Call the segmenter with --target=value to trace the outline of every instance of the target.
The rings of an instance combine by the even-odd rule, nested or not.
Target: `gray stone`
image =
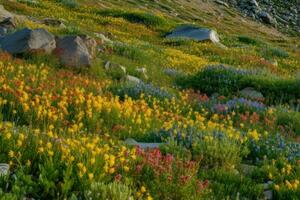
[[[266,200],[272,200],[273,199],[273,195],[272,190],[266,190],[268,191],[264,191],[264,195]]]
[[[107,61],[104,66],[106,70],[109,70],[110,68],[111,62],[109,61]]]
[[[58,57],[63,65],[70,67],[87,67],[91,65],[91,56],[89,53],[89,51],[81,37],[77,36],[65,36],[67,37],[57,39],[57,46],[55,50],[55,53]]]
[[[135,77],[136,76],[127,75],[126,78],[127,81],[133,83],[138,84],[142,82],[139,78]]]
[[[3,20],[7,18],[12,18],[15,16],[13,14],[6,10],[3,6],[4,5],[0,5],[0,20]]]
[[[147,69],[145,68],[137,68],[136,71],[141,74],[142,77],[146,79],[148,79],[147,73]]]
[[[253,165],[243,164],[241,164],[240,168],[241,166],[241,172],[246,175],[248,175],[252,174],[252,173],[257,167]]]
[[[179,38],[192,39],[198,41],[210,41],[214,43],[219,43],[220,41],[220,40],[217,33],[213,30],[205,28],[202,28],[191,25],[185,25],[178,27],[165,37],[168,38]]]
[[[165,143],[148,143],[138,142],[135,140],[131,138],[129,138],[124,141],[127,145],[135,146],[138,146],[143,149],[148,149],[159,148],[160,144],[161,145]]]
[[[0,163],[0,177],[3,176],[7,176],[9,173],[9,164],[4,163]]]
[[[241,96],[246,97],[244,98],[257,99],[263,99],[264,97],[262,93],[250,87],[246,88],[241,91],[240,92]]]
[[[6,35],[6,36],[0,39],[0,48],[3,50],[8,52],[12,54],[18,54],[36,52],[40,52],[51,53],[53,49],[54,50],[56,46],[55,37],[45,29],[36,29],[32,30],[27,28],[24,29],[16,32],[10,35]]]
[[[99,33],[95,33],[95,36],[101,40],[101,44],[114,44],[112,43],[114,42],[109,39],[103,34]]]
[[[268,13],[264,11],[261,11],[258,15],[263,22],[267,24],[272,24],[272,25],[276,24],[276,20]]]
[[[66,28],[65,24],[60,20],[56,19],[49,18],[45,18],[42,22],[44,24],[50,26],[58,27],[62,28]]]

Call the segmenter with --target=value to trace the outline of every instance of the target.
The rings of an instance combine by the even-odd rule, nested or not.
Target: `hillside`
[[[0,189],[0,199],[105,199],[120,200],[136,199],[140,200],[165,199],[179,200],[206,199],[297,199],[300,194],[300,72],[299,1],[290,1],[284,6],[281,0],[243,1],[227,0],[221,1],[197,0],[0,0]]]

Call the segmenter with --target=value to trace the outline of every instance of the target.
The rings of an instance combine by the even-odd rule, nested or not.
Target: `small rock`
[[[45,18],[42,22],[44,24],[49,26],[53,26],[62,28],[66,28],[65,24],[60,20],[56,19],[49,18]]]
[[[149,149],[158,148],[159,146],[163,144],[164,143],[148,143],[138,142],[135,140],[131,138],[129,138],[124,141],[127,145],[135,146],[138,146],[143,149]]]
[[[0,163],[0,177],[3,176],[5,176],[9,174],[9,164],[4,163]]]
[[[142,82],[139,78],[135,77],[136,76],[127,75],[126,78],[126,80],[132,83],[138,84]]]
[[[264,195],[266,200],[272,200],[273,199],[273,195],[272,190],[266,190],[268,191],[264,191]]]
[[[254,89],[250,87],[249,87],[247,88],[246,88],[241,91],[240,92],[241,96],[246,97],[244,98],[257,99],[255,100],[263,99],[264,97],[262,93],[257,91]]]
[[[56,46],[55,37],[45,29],[36,29],[32,30],[27,28],[24,29],[16,32],[10,35],[6,35],[6,36],[0,39],[0,45],[1,49],[8,52],[9,53],[14,54],[31,53],[37,51],[41,51],[47,53],[51,53],[53,49],[55,49]]]
[[[101,40],[101,44],[107,44],[105,43],[110,44],[114,44],[112,43],[114,42],[109,39],[103,34],[99,33],[95,33],[95,36]]]
[[[106,65],[104,66],[106,70],[109,70],[110,69],[110,65],[111,63],[112,62],[108,61],[104,64]]]
[[[137,68],[136,71],[141,74],[143,78],[148,79],[147,73],[147,69],[145,68]]]
[[[241,164],[241,169],[242,173],[246,175],[250,175],[257,167],[253,165],[243,164]]]

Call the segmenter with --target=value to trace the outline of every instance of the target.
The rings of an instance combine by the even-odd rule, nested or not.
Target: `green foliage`
[[[245,148],[239,144],[233,141],[226,137],[216,138],[209,136],[205,136],[202,138],[194,138],[192,146],[192,152],[194,159],[201,160],[201,165],[210,168],[225,168],[229,169],[240,164],[241,160],[247,153],[247,148]]]
[[[79,4],[77,0],[59,0],[60,3],[64,6],[72,9],[80,7],[79,6]]]
[[[257,45],[261,43],[261,42],[257,40],[247,36],[238,36],[238,38],[239,42],[240,42],[251,45]]]
[[[220,66],[216,66],[214,67],[208,67],[202,70],[196,74],[177,81],[177,83],[183,86],[199,90],[210,95],[216,92],[222,95],[233,95],[238,93],[238,91],[243,89],[247,87],[251,87],[261,92],[269,103],[276,103],[289,102],[296,99],[300,99],[300,81],[296,79],[291,78],[289,79],[285,79],[272,76],[272,74],[260,74],[245,70],[238,70],[233,68]]]
[[[143,24],[149,27],[155,28],[160,27],[167,25],[167,21],[163,18],[152,14],[150,13],[135,12],[120,10],[114,10],[109,9],[105,10],[102,10],[98,12],[97,13],[102,16],[120,17],[130,22],[135,23]]]
[[[288,58],[289,56],[288,52],[287,52],[284,50],[279,48],[271,47],[266,47],[266,48],[263,53],[264,57],[269,58],[277,57],[278,58]]]
[[[241,175],[234,171],[227,170],[223,169],[214,169],[216,170],[202,171],[201,170],[200,177],[206,178],[213,181],[211,183],[212,193],[215,199],[226,199],[224,198],[233,199],[260,199],[263,194],[263,186],[258,184],[254,181],[247,177]]]
[[[298,136],[300,136],[300,113],[292,111],[288,112],[286,110],[282,109],[283,110],[278,110],[276,113],[277,122],[276,122],[278,126],[283,126],[289,130],[286,130],[296,134]]]
[[[121,56],[125,57],[132,60],[140,62],[144,62],[144,61],[149,59],[147,54],[143,51],[138,46],[132,45],[128,45],[120,43],[113,45],[113,52],[118,55]]]
[[[85,192],[85,198],[88,199],[101,199],[120,200],[126,200],[131,199],[132,192],[129,187],[121,183],[114,182],[107,184],[100,182],[93,182],[91,185],[91,190]]]

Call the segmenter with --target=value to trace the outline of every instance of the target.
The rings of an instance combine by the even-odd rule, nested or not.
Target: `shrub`
[[[141,180],[147,180],[147,188],[150,188],[150,191],[156,191],[156,193],[150,194],[156,199],[177,199],[188,200],[199,199],[203,194],[204,190],[208,185],[208,181],[202,182],[197,180],[197,176],[198,164],[193,161],[184,161],[175,159],[171,154],[163,155],[159,149],[155,149],[148,151],[144,151],[138,148],[137,153],[142,158],[138,163],[136,172],[138,176],[135,176]]]
[[[222,65],[217,65],[219,66],[211,66],[207,67],[200,71],[195,75],[190,76],[192,77],[187,77],[186,80],[179,80],[179,84],[183,84],[183,86],[188,87],[190,87],[196,90],[201,90],[199,91],[204,92],[210,95],[216,92],[221,94],[223,95],[227,95],[232,94],[233,91],[238,91],[239,87],[239,82],[243,75],[251,73],[245,70],[238,70],[230,67],[226,67]]]
[[[143,24],[149,27],[153,27],[155,28],[157,27],[166,25],[167,23],[165,19],[161,17],[154,15],[150,13],[134,12],[119,10],[113,10],[107,9],[109,10],[102,10],[97,13],[102,16],[120,17],[130,22],[135,23]]]
[[[250,152],[248,156],[248,159],[250,159],[254,161],[254,162],[259,161],[261,161],[266,158],[270,160],[275,159],[281,156],[286,158],[291,161],[297,161],[300,157],[300,145],[297,143],[290,142],[285,139],[282,135],[278,134],[274,135],[271,135],[258,141],[250,141],[249,144],[249,148]]]
[[[284,50],[277,48],[271,47],[267,47],[264,52],[264,56],[268,58],[276,57],[281,58],[288,58],[289,56],[289,54]]]
[[[200,165],[210,168],[221,168],[232,169],[240,163],[242,157],[247,153],[247,149],[244,149],[239,143],[232,140],[227,137],[221,133],[215,133],[214,136],[210,134],[198,137],[193,139],[192,149],[192,153],[195,159],[198,156],[201,161]]]
[[[247,36],[239,36],[238,39],[240,42],[247,44],[254,45],[258,45],[260,42],[257,40]]]
[[[88,199],[101,199],[120,200],[126,200],[131,199],[131,193],[132,193],[129,187],[121,183],[114,182],[107,184],[100,182],[93,182],[91,185],[91,190],[87,191],[85,195],[85,198]]]
[[[126,57],[127,58],[131,60],[142,62],[149,59],[147,55],[138,47],[134,45],[128,45],[120,43],[121,44],[115,44],[112,49],[114,53],[120,56]]]
[[[75,8],[79,7],[79,5],[77,1],[78,0],[60,0],[60,3],[64,6],[72,9]]]
[[[288,131],[292,131],[290,132],[297,134],[295,135],[300,136],[300,113],[298,112],[288,112],[284,110],[278,110],[280,111],[276,112],[277,120],[277,122],[276,122],[278,126],[282,126]]]
[[[218,93],[221,95],[234,95],[238,93],[238,91],[243,89],[247,87],[251,87],[261,92],[267,100],[267,103],[281,103],[286,102],[293,103],[295,100],[300,98],[300,81],[292,78],[287,79],[279,78],[271,74],[259,74],[253,71],[236,69],[230,67],[226,67],[222,66],[210,66],[200,71],[195,75],[188,76],[183,79],[182,78],[177,80],[177,83],[187,88],[192,88],[208,94]]]
[[[200,177],[207,178],[205,179],[213,180],[211,184],[212,193],[214,196],[213,200],[214,199],[261,199],[263,191],[263,186],[258,184],[249,178],[241,175],[237,173],[234,171],[230,171],[223,169],[215,169],[213,170],[205,171],[201,171]]]
[[[121,85],[116,87],[112,87],[111,90],[114,94],[119,96],[122,99],[124,99],[126,95],[134,99],[139,99],[142,94],[146,96],[151,96],[155,97],[159,99],[170,99],[174,97],[174,96],[167,91],[160,88],[154,86],[154,85],[142,82],[138,84],[124,83],[124,85]]]

